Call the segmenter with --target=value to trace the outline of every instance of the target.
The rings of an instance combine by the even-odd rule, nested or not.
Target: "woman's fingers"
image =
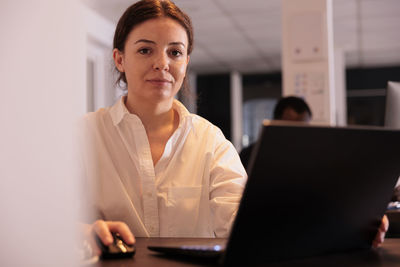
[[[372,244],[373,247],[375,248],[380,246],[384,241],[384,239],[389,227],[389,223],[388,219],[386,215],[384,215],[382,219],[381,224],[379,228],[375,238]]]
[[[125,223],[121,222],[108,221],[104,223],[108,224],[107,225],[109,230],[114,233],[118,233],[126,243],[131,245],[135,243],[135,239],[132,233],[129,228]]]
[[[112,244],[113,240],[113,238],[108,226],[108,223],[102,220],[97,220],[93,225],[93,232],[99,237],[103,244],[107,246]]]
[[[380,227],[383,232],[384,230],[385,234],[388,230],[389,226],[389,221],[386,215],[384,215],[382,219],[382,222]]]
[[[93,229],[96,234],[100,238],[104,245],[110,245],[113,241],[112,233],[118,233],[127,244],[134,244],[135,240],[134,237],[129,228],[125,223],[117,221],[109,221],[97,220],[93,225]]]

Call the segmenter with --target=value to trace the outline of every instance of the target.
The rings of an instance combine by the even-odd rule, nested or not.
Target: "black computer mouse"
[[[108,246],[104,245],[98,236],[96,234],[96,240],[102,252],[100,257],[103,259],[109,259],[122,258],[131,257],[135,255],[136,249],[134,245],[130,245],[126,244],[120,236],[119,234],[115,233],[113,233],[113,240],[114,240],[112,244]]]

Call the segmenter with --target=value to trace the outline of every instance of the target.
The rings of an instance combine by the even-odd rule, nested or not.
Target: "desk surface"
[[[291,261],[268,264],[268,266],[380,266],[384,267],[395,266],[400,266],[400,238],[391,239],[387,238],[382,247],[378,249],[373,249],[369,251],[360,251],[342,254],[336,254]],[[161,244],[161,243],[178,239],[168,238],[137,238],[136,243],[137,252],[135,256],[129,259],[107,260],[101,260],[92,266],[111,267],[147,266],[166,267],[195,266],[218,266],[216,263],[205,260],[196,260],[184,258],[168,258],[147,249],[147,245]],[[197,240],[192,238],[188,240]]]

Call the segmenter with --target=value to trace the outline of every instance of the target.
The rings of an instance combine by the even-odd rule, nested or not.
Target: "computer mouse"
[[[103,259],[109,259],[122,258],[131,257],[135,255],[136,249],[134,245],[130,245],[126,244],[120,236],[119,234],[115,233],[113,233],[113,242],[112,244],[108,246],[104,245],[98,236],[96,234],[96,240],[102,252],[100,257]]]

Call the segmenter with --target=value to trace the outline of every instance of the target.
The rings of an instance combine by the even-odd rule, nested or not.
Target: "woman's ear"
[[[114,49],[113,50],[113,57],[115,64],[116,68],[121,72],[124,72],[123,61],[123,53],[116,48]]]

